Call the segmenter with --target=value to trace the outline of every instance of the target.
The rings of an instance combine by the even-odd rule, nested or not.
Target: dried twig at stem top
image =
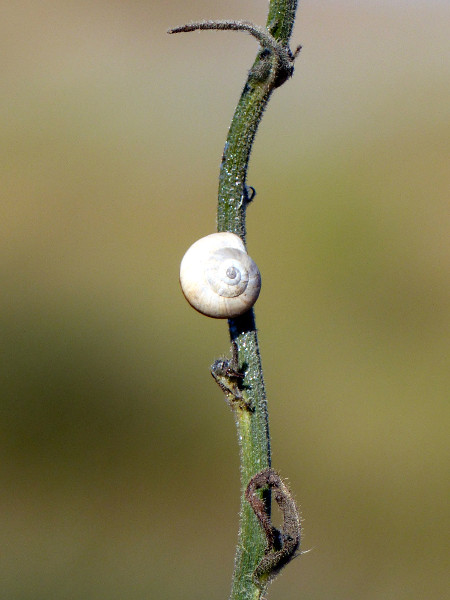
[[[259,41],[261,46],[271,51],[276,57],[279,65],[279,69],[287,74],[286,78],[292,75],[293,69],[293,62],[301,50],[301,46],[297,47],[293,54],[288,47],[281,44],[273,37],[267,29],[254,24],[248,21],[220,20],[204,20],[206,21],[194,22],[170,29],[167,33],[171,34],[183,32],[190,32],[198,30],[221,30],[244,31],[249,33]]]

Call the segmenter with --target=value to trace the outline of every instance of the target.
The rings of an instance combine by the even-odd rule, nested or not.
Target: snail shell
[[[188,301],[196,310],[205,315],[216,318],[232,318],[247,312],[257,300],[261,286],[261,277],[257,265],[249,256],[241,239],[235,234],[228,232],[210,234],[195,242],[187,251],[182,260],[180,268],[180,281],[183,293]]]

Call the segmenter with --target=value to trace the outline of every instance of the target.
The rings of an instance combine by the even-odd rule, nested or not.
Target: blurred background
[[[31,1],[1,2],[0,37],[1,229],[0,349],[0,489],[1,597],[11,600],[138,599],[222,600],[228,597],[238,525],[239,463],[233,417],[208,371],[214,359],[229,352],[227,323],[208,319],[190,310],[178,287],[178,266],[185,249],[196,239],[214,231],[219,164],[227,129],[258,44],[249,35],[219,32],[166,36],[167,28],[202,18],[242,18],[265,24],[267,1]],[[292,45],[304,45],[293,78],[273,95],[256,139],[248,180],[258,193],[248,212],[248,246],[264,277],[256,314],[269,401],[274,466],[289,480],[304,516],[302,549],[311,551],[293,562],[268,590],[270,599],[442,599],[448,589],[448,471],[450,287],[449,134],[450,125],[449,4],[435,0],[301,1]]]

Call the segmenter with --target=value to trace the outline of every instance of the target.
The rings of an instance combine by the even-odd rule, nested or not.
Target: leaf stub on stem
[[[245,389],[242,385],[242,381],[245,377],[244,373],[239,370],[237,350],[237,345],[233,341],[232,348],[232,359],[222,358],[218,359],[211,365],[211,375],[222,390],[229,405],[233,409],[247,410],[253,412],[254,408],[251,402],[246,400],[244,396]]]
[[[277,575],[279,571],[295,557],[300,546],[301,528],[299,513],[294,499],[290,491],[276,471],[271,468],[267,468],[253,476],[248,484],[245,494],[246,499],[250,504],[264,532],[267,542],[265,554],[257,566],[253,574],[254,583],[263,590],[269,582]],[[274,497],[283,515],[283,525],[281,531],[272,524],[270,514],[265,504],[257,492],[265,487],[274,491]]]

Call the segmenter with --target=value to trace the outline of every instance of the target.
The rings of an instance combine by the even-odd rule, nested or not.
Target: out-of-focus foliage
[[[264,22],[266,5],[258,2],[105,2],[66,2],[4,2],[0,30],[0,132],[1,136],[0,305],[1,596],[15,600],[180,598],[184,600],[226,598],[232,569],[238,510],[238,456],[232,416],[207,371],[212,360],[229,351],[226,324],[199,316],[187,306],[178,288],[178,260],[196,238],[214,231],[218,168],[226,130],[257,45],[246,35],[205,33],[169,38],[164,29],[192,19],[233,17]],[[295,561],[269,591],[272,598],[439,600],[447,588],[449,360],[450,287],[449,216],[449,138],[448,7],[442,2],[305,2],[301,4],[294,40],[303,44],[294,79],[278,90],[270,104],[257,138],[248,181],[259,192],[248,212],[248,247],[263,273],[263,289],[256,310],[269,397],[274,464],[289,480],[305,517],[303,547],[312,551]]]

